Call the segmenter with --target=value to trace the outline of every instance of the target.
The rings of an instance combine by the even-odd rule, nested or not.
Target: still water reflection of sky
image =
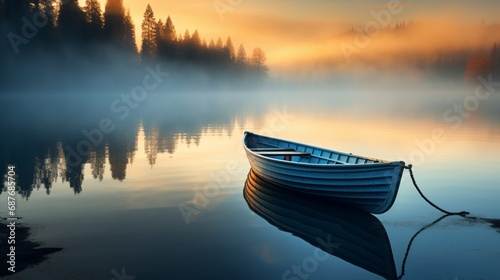
[[[390,160],[412,159],[417,180],[428,197],[445,209],[470,211],[474,217],[500,219],[498,199],[500,195],[500,131],[498,127],[478,117],[455,129],[441,119],[397,118],[374,114],[367,117],[354,112],[339,113],[328,110],[305,109],[293,103],[276,102],[254,113],[242,106],[219,114],[196,104],[199,117],[189,118],[182,114],[173,115],[151,106],[148,112],[140,112],[104,138],[104,144],[94,148],[78,168],[67,166],[65,146],[78,144],[81,128],[91,129],[93,121],[69,120],[67,127],[47,135],[36,128],[26,127],[3,140],[2,164],[15,163],[18,167],[23,197],[18,195],[18,213],[34,231],[33,237],[45,245],[63,247],[63,251],[52,255],[50,260],[18,274],[21,279],[74,279],[111,279],[113,270],[119,271],[123,268],[138,279],[281,279],[286,271],[314,256],[316,247],[292,230],[286,230],[270,222],[249,207],[242,193],[250,169],[240,144],[245,130],[271,133],[278,137],[352,153]],[[406,263],[404,279],[496,279],[500,273],[500,232],[485,221],[448,217],[420,234],[414,241]],[[440,217],[440,213],[429,206],[419,197],[405,173],[395,205],[384,215],[370,216],[386,231],[398,275],[410,238],[422,227]],[[354,262],[350,263],[333,254],[324,261],[317,260],[317,269],[304,270],[310,279],[382,279]],[[193,207],[198,204],[187,223],[179,208],[181,204]],[[334,224],[326,228],[331,230],[350,226],[353,220],[339,220],[343,225]],[[217,186],[209,197],[200,198],[207,186]],[[441,141],[435,142],[431,136],[436,129],[442,130]],[[305,211],[314,211],[314,201],[304,200]],[[334,215],[326,213],[326,223],[335,223]],[[298,274],[290,275],[289,279],[301,279]],[[0,195],[0,201],[6,201],[6,192]],[[325,229],[320,222],[310,226]],[[0,215],[5,216],[5,209],[0,209]]]

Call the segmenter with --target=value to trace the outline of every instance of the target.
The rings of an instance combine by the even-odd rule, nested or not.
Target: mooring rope
[[[408,169],[414,186],[423,199],[432,206],[438,210],[448,215],[458,215],[462,216],[469,215],[470,213],[466,211],[456,212],[450,212],[443,209],[438,206],[429,200],[422,192],[418,186],[414,177],[414,176],[411,163],[407,166],[405,166],[405,169]]]
[[[405,270],[406,264],[412,244],[416,237],[425,230],[431,227],[439,222],[445,218],[451,216],[450,214],[445,214],[431,223],[423,227],[413,235],[408,244],[407,247],[403,261],[401,267],[401,273],[397,279],[402,279],[405,274]]]

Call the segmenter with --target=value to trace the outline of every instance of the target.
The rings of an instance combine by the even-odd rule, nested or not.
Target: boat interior
[[[301,163],[320,164],[366,164],[383,162],[384,161],[359,156],[311,146],[263,136],[253,134],[247,138],[246,144],[249,149],[257,154],[276,159]]]

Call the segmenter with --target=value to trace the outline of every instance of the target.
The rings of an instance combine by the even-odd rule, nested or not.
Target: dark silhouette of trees
[[[144,14],[144,18],[142,24],[142,42],[141,55],[143,59],[149,58],[152,59],[156,57],[157,50],[158,34],[158,29],[163,27],[160,21],[160,25],[155,20],[154,13],[150,5],[148,3],[146,10]]]
[[[200,36],[197,29],[196,31],[195,29],[195,31],[192,36],[191,35],[190,42],[191,42],[193,46],[195,46],[199,47],[201,45],[201,41]]]
[[[215,49],[215,44],[212,38],[208,46],[208,48],[212,50]]]
[[[215,46],[218,51],[219,49],[219,51],[223,49],[223,44],[221,38],[219,37]]]
[[[175,45],[176,41],[177,40],[175,27],[169,15],[168,17],[165,24],[165,26],[162,35],[161,40],[165,45],[163,46],[166,47],[165,52],[168,52],[173,53],[174,49],[173,46]]]
[[[494,43],[489,53],[487,54],[480,54],[472,56],[467,60],[465,72],[465,81],[476,81],[478,77],[482,76],[485,80],[491,73],[494,77],[500,74],[500,47],[498,43]]]
[[[67,182],[69,182],[70,188],[72,188],[74,193],[77,194],[81,193],[84,176],[83,172],[84,170],[84,165],[85,164],[81,163],[74,167],[67,165],[66,168],[64,176]]]
[[[40,13],[41,17],[46,19],[47,23],[43,28],[39,29],[39,33],[38,35],[40,39],[38,40],[46,44],[52,44],[56,37],[55,26],[56,26],[57,14],[56,7],[53,0],[37,0],[37,4],[35,6],[35,13]]]
[[[138,63],[139,54],[144,63],[153,60],[158,62],[167,61],[174,67],[182,68],[182,73],[190,72],[209,81],[230,80],[235,76],[241,77],[247,74],[264,73],[267,69],[264,64],[265,59],[258,59],[256,64],[251,65],[253,60],[248,60],[245,53],[236,53],[231,36],[224,41],[220,37],[215,41],[211,39],[209,45],[196,28],[193,33],[188,30],[181,34],[177,32],[171,17],[157,20],[151,6],[147,5],[141,27],[142,34],[140,42],[141,50],[138,54],[135,35],[135,28],[129,11],[124,8],[122,0],[107,0],[103,11],[98,0],[85,0],[83,8],[78,0],[67,0],[54,2],[53,0],[0,0],[0,39],[0,49],[0,63],[12,70],[0,76],[0,87],[11,87],[19,76],[28,76],[38,79],[36,73],[45,72],[48,67],[52,69],[71,69],[63,74],[60,80],[73,79],[87,76],[96,69],[104,69],[103,64],[110,67],[115,64],[124,65],[129,69]],[[36,81],[25,85],[37,85]],[[34,61],[43,57],[42,61]]]
[[[478,55],[471,57],[467,62],[465,74],[465,79],[468,81],[472,81],[479,77],[480,76],[486,77],[487,76],[491,73],[492,69],[492,60],[490,56],[484,55]]]
[[[87,23],[87,27],[88,37],[92,42],[101,41],[103,38],[104,19],[101,8],[98,0],[86,0],[86,4],[84,10]]]
[[[157,53],[158,51],[158,47],[160,43],[162,37],[164,37],[165,25],[162,20],[163,19],[158,19],[158,21],[156,23],[156,39]]]
[[[225,45],[224,50],[226,54],[225,54],[229,61],[228,62],[232,64],[233,63],[235,62],[235,52],[234,47],[232,43],[232,41],[230,37],[228,37]]]
[[[265,54],[263,50],[259,48],[255,48],[253,51],[252,56],[250,60],[250,64],[253,69],[258,76],[265,77],[267,74],[268,69],[265,63],[267,59]]]
[[[490,53],[491,58],[493,75],[496,77],[496,76],[500,74],[500,45],[499,47],[498,43],[494,43]]]
[[[181,34],[177,34],[174,24],[170,16],[168,16],[165,22],[155,19],[153,10],[149,4],[145,11],[142,26],[142,44],[141,55],[142,59],[148,61],[148,59],[164,60],[179,63],[177,65],[196,66],[213,78],[218,79],[230,79],[233,77],[241,78],[247,74],[256,77],[263,78],[267,76],[267,68],[265,65],[266,57],[262,49],[258,48],[252,59],[247,59],[246,52],[242,44],[236,53],[231,37],[226,38],[225,45],[220,37],[215,41],[212,38],[209,43],[202,37],[197,29],[192,33],[188,30]]]
[[[95,146],[89,157],[89,162],[91,167],[92,175],[94,179],[99,179],[99,181],[102,181],[104,177],[105,169],[105,163],[107,155],[106,150],[106,146],[104,145]]]
[[[159,26],[158,40],[157,44],[158,52],[161,56],[161,58],[169,60],[173,59],[175,56],[177,39],[175,27],[169,15],[164,25]]]
[[[135,53],[137,51],[135,43],[135,38],[133,24],[130,14],[130,12],[125,13],[125,10],[123,4],[123,0],[108,0],[106,4],[104,15],[104,34],[108,41],[110,43],[115,46],[115,47],[124,51],[131,52]]]
[[[137,53],[136,39],[135,34],[135,27],[131,17],[130,12],[128,9],[125,15],[124,20],[123,47],[125,51],[135,54]]]
[[[41,15],[42,15],[47,18],[48,22],[50,26],[55,26],[57,13],[55,4],[53,0],[37,0],[37,4],[36,6]]]
[[[78,0],[69,0],[61,2],[59,7],[58,24],[58,29],[62,38],[69,43],[79,43],[83,41],[88,38],[82,38],[82,34],[86,34],[86,18],[85,14],[78,4]]]
[[[2,10],[5,17],[11,24],[16,23],[19,25],[22,25],[21,19],[26,16],[32,15],[32,4],[30,1],[22,0],[2,0],[2,6],[1,10]]]
[[[0,7],[0,47],[2,47],[2,51],[0,54],[0,59],[5,56],[13,52],[17,55],[21,52],[30,52],[37,51],[41,44],[53,37],[54,29],[54,18],[53,9],[45,6],[45,1],[37,0],[2,0]],[[36,18],[37,24],[43,28],[33,25],[33,19]],[[39,39],[33,40],[34,36]],[[13,57],[5,57],[8,59]]]
[[[122,0],[108,0],[106,3],[104,15],[105,27],[105,34],[107,38],[113,42],[120,43],[123,39],[124,21],[125,15],[124,8]]]
[[[183,51],[184,55],[183,56],[184,60],[190,62],[199,63],[201,58],[200,53],[201,55],[201,41],[200,36],[197,30],[196,29],[192,36],[189,36],[189,31],[186,30],[185,36],[183,44]]]
[[[247,63],[247,56],[246,51],[243,45],[240,45],[239,49],[238,50],[235,63],[239,68],[244,67]]]

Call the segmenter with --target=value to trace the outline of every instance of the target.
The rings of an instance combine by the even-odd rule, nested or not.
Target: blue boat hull
[[[392,162],[353,155],[294,142],[260,135],[245,131],[244,144],[246,154],[253,171],[259,176],[275,184],[298,191],[330,198],[339,202],[376,214],[384,213],[393,205],[398,191],[405,163],[401,161]],[[257,149],[281,149],[291,149],[295,152],[279,152],[269,155],[264,152],[258,152]]]

